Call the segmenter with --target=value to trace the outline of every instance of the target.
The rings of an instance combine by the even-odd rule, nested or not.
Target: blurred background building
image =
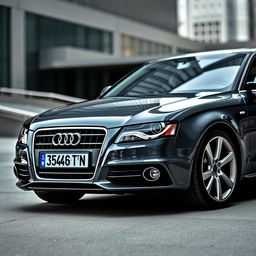
[[[178,0],[179,6],[178,5],[179,14],[179,35],[195,40],[202,41],[208,43],[224,43],[234,41],[247,41],[251,39],[255,39],[255,30],[254,26],[255,12],[255,8],[256,0]],[[250,28],[253,28],[253,32]]]
[[[0,0],[0,87],[6,87],[49,92],[55,92],[90,99],[95,98],[103,87],[112,84],[128,72],[150,59],[204,50],[253,46],[256,38],[256,0],[250,0],[93,0]]]
[[[113,83],[125,74],[147,60],[154,57],[171,55],[179,53],[200,50],[200,44],[177,36],[177,8],[176,1],[164,0],[103,0],[43,0],[0,0],[0,86],[35,90],[56,92],[90,99],[96,97],[102,87]]]

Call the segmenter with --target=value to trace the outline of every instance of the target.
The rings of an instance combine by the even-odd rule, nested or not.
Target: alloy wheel
[[[225,138],[221,136],[216,136],[209,141],[206,145],[204,150],[201,165],[201,171],[203,183],[206,191],[211,198],[219,202],[227,200],[232,193],[236,184],[237,172],[237,163],[235,151],[231,143]]]

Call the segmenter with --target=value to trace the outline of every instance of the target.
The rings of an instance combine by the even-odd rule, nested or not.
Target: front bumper
[[[189,187],[192,162],[192,149],[182,148],[178,148],[174,137],[167,137],[149,141],[132,143],[118,144],[113,143],[118,130],[116,129],[110,129],[98,159],[98,164],[93,179],[89,180],[81,180],[39,179],[35,173],[35,166],[32,160],[33,155],[30,149],[32,149],[32,131],[29,136],[31,141],[27,147],[18,144],[16,145],[15,174],[18,179],[17,186],[24,190],[38,190],[42,191],[59,190],[82,190],[86,193],[121,193],[176,189],[186,189]],[[151,166],[156,167],[160,170],[161,174],[160,179],[155,182],[145,180],[142,174],[143,170]],[[22,176],[21,167],[22,163],[22,169],[28,170],[28,176]],[[136,173],[136,175],[131,175],[131,172]],[[112,175],[114,173],[119,175]]]

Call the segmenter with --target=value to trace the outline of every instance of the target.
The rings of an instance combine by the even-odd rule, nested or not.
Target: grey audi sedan
[[[94,100],[52,109],[36,116],[26,121],[20,131],[16,147],[16,156],[14,162],[14,173],[18,179],[17,186],[24,190],[32,190],[40,198],[51,203],[69,203],[77,200],[87,193],[150,193],[155,191],[165,193],[172,190],[182,190],[192,203],[202,208],[212,208],[223,207],[230,202],[239,182],[244,179],[254,179],[256,175],[256,49],[239,49],[238,50],[220,51],[191,54],[149,62],[122,79],[112,86],[105,88],[100,97]]]

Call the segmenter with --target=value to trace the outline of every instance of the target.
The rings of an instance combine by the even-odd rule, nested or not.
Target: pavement
[[[14,151],[15,139],[9,138],[0,138],[0,256],[38,256],[49,255],[66,256],[75,255],[106,256],[160,255],[183,256],[256,256],[256,184],[249,184],[243,187],[243,193],[238,193],[235,202],[227,208],[211,211],[199,211],[188,206],[182,199],[179,194],[161,195],[142,195],[138,196],[132,195],[86,195],[75,205],[60,205],[44,203],[31,192],[24,192],[15,187],[16,180],[12,170],[12,162]]]

